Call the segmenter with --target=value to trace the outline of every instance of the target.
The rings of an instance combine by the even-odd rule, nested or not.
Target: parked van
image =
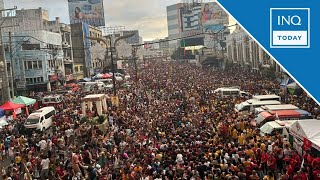
[[[286,110],[270,111],[266,111],[259,113],[255,119],[250,123],[253,125],[260,126],[267,122],[278,120],[282,121],[295,120],[311,119],[312,117],[311,113],[308,112],[304,110],[298,109],[300,110]]]
[[[62,96],[60,95],[49,95],[42,98],[42,106],[53,106],[57,105],[62,104]]]
[[[277,95],[257,95],[252,97],[253,100],[262,101],[281,101],[281,97]]]
[[[48,107],[45,107],[40,109],[29,115],[26,121],[25,122],[24,127],[27,129],[44,131],[50,127],[51,127],[52,123],[52,119],[56,112],[55,108],[52,106]]]
[[[214,91],[214,93],[216,93],[220,95],[221,97],[236,96],[248,96],[249,94],[245,92],[240,90],[240,88],[236,87],[221,87],[223,88],[219,88]]]
[[[256,110],[254,111],[256,115],[260,113],[260,112],[269,111],[284,110],[297,110],[300,108],[291,104],[282,104],[280,105],[270,105],[262,106],[254,109]]]
[[[102,82],[85,82],[81,84],[85,85],[84,86],[85,91],[88,92],[86,91],[91,91],[95,89],[93,88],[97,88],[98,90],[102,90],[106,89],[106,85]]]
[[[260,131],[260,135],[265,136],[265,135],[269,135],[273,136],[277,134],[278,132],[283,138],[286,134],[286,136],[289,137],[289,129],[292,124],[298,120],[283,121],[275,120],[277,121],[272,121],[265,123],[262,127],[261,125]]]
[[[246,101],[245,101],[239,104],[235,105],[235,110],[236,112],[240,112],[245,114],[250,112],[254,112],[255,108],[267,105],[277,105],[282,104],[278,101],[258,101],[251,99]]]

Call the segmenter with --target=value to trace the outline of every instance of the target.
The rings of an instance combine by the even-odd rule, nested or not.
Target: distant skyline
[[[168,36],[166,9],[167,6],[182,2],[181,0],[117,0],[119,1],[104,0],[105,17],[106,27],[113,26],[125,26],[126,30],[139,30],[139,34],[143,37],[143,40],[148,41],[150,40],[163,38]],[[50,19],[54,21],[55,17],[60,17],[61,22],[69,24],[68,0],[4,0],[5,8],[11,8],[15,6],[19,9],[35,9],[41,7],[44,9],[48,10]]]

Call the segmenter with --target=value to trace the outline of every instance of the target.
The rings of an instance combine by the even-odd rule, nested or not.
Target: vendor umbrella
[[[109,78],[113,76],[107,73],[105,74],[100,78],[107,79],[105,78]]]
[[[19,96],[14,99],[10,101],[16,104],[22,104],[28,106],[33,104],[37,101],[34,99],[22,96]]]
[[[22,104],[26,106],[26,110],[26,114],[29,115],[28,107],[27,106],[32,105],[37,101],[34,99],[22,96],[19,96],[14,99],[10,101],[13,101],[11,102],[18,104]]]

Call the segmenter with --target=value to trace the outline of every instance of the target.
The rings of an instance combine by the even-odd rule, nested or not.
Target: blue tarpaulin
[[[2,109],[0,109],[0,118],[4,116],[5,115],[5,111]]]

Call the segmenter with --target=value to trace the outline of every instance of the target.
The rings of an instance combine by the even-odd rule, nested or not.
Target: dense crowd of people
[[[83,122],[79,103],[82,97],[89,93],[111,93],[97,90],[93,92],[84,92],[80,90],[76,93],[64,95],[64,103],[57,107],[58,114],[54,117],[54,124],[49,132],[43,133],[33,133],[30,137],[23,132],[23,124],[27,117],[21,114],[15,122],[1,130],[0,137],[0,147],[3,151],[2,160],[8,158],[11,163],[7,169],[3,169],[3,179],[7,180],[11,179],[16,180],[22,178],[26,180],[37,179],[43,179],[80,180],[84,179],[97,180],[121,179],[126,180],[192,179],[269,180],[292,180],[320,179],[320,158],[309,152],[300,157],[288,141],[288,137],[282,137],[278,134],[274,136],[261,136],[257,127],[252,126],[249,122],[255,117],[251,114],[241,116],[233,110],[235,104],[246,99],[242,97],[221,97],[213,93],[216,88],[231,86],[240,86],[241,90],[254,94],[265,94],[276,93],[282,96],[284,95],[277,81],[258,74],[243,71],[239,69],[219,70],[214,71],[195,67],[189,64],[181,64],[169,62],[152,62],[145,68],[141,69],[138,80],[133,82],[131,87],[118,89],[118,95],[120,100],[119,107],[112,107],[112,103],[108,101],[109,109],[107,113],[108,129],[102,130],[97,126]],[[285,100],[310,112],[316,117],[320,116],[319,107],[305,94],[298,96],[288,94]]]

